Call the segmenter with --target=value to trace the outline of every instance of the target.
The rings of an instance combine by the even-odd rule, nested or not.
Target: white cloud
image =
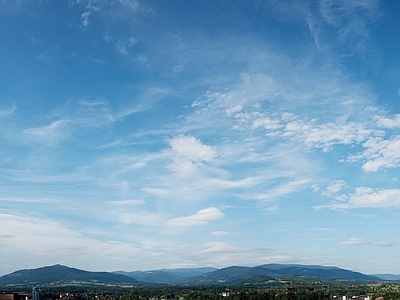
[[[93,14],[89,11],[82,13],[81,17],[82,19],[82,25],[84,26],[88,26],[89,24],[89,20],[91,14]]]
[[[350,162],[361,161],[366,161],[362,167],[363,170],[367,172],[375,172],[382,168],[396,168],[400,166],[400,135],[392,137],[389,141],[381,138],[371,137],[364,143],[362,145],[366,150],[359,154],[354,155],[350,155],[347,160]]]
[[[381,135],[384,133],[364,128],[363,125],[350,122],[351,123],[329,123],[318,125],[312,122],[308,123],[301,121],[293,121],[286,124],[284,131],[283,136],[287,136],[313,147],[321,148],[326,152],[330,150],[334,145],[339,144],[349,145],[353,143],[359,143],[367,139],[372,135]]]
[[[170,170],[183,177],[189,177],[195,172],[198,167],[202,166],[204,162],[210,162],[215,159],[217,155],[215,150],[211,147],[207,145],[202,144],[201,141],[192,136],[186,136],[182,135],[174,138],[169,141],[171,147],[173,158],[173,162],[169,165]]]
[[[199,140],[192,136],[183,136],[183,135],[174,138],[169,141],[169,143],[174,153],[180,158],[186,159],[194,162],[209,161],[213,160],[216,156],[215,150],[214,150],[209,146],[202,144]]]
[[[283,127],[278,120],[272,120],[271,118],[267,117],[262,117],[264,118],[259,118],[254,120],[252,125],[253,126],[251,127],[256,129],[262,127],[267,130],[271,130],[281,128]]]
[[[346,241],[340,242],[337,244],[342,245],[363,245],[367,244],[363,239],[359,238],[351,238]]]
[[[332,182],[327,188],[322,191],[321,190],[321,195],[329,197],[333,197],[337,200],[339,200],[343,198],[335,194],[339,193],[346,185],[346,182],[342,180],[337,180],[339,181]]]
[[[243,106],[241,105],[235,105],[235,106],[228,108],[225,110],[225,114],[228,116],[231,116],[236,113],[240,112],[243,108]],[[193,103],[192,106],[194,105],[195,106]]]
[[[386,128],[396,128],[400,127],[400,114],[397,114],[393,117],[395,118],[389,118],[381,116],[374,116],[374,120],[377,122],[378,126]]]
[[[175,218],[168,220],[165,224],[166,226],[171,227],[189,227],[203,225],[207,224],[208,222],[218,220],[223,218],[226,216],[217,208],[213,207],[209,207],[198,211],[196,214],[188,216]]]
[[[325,192],[327,196],[340,192],[345,185],[346,185],[345,181],[341,180],[339,180],[334,182],[329,186],[325,189]]]
[[[351,208],[362,207],[400,207],[400,189],[377,189],[375,190],[371,188],[365,187],[360,187],[355,189],[355,193],[349,196],[348,204]]]
[[[328,205],[316,206],[315,209],[318,210],[325,208],[336,210],[343,210],[359,208],[366,208],[389,207],[400,207],[400,189],[374,189],[367,187],[359,187],[355,189],[355,193],[348,195],[342,195],[340,203],[335,203]]]

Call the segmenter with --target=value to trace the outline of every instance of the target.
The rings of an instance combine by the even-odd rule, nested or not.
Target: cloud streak
[[[175,218],[169,220],[164,224],[168,227],[177,228],[183,228],[197,226],[205,225],[209,222],[218,220],[224,218],[225,216],[218,208],[212,207],[201,209],[195,214],[188,216],[181,217]]]

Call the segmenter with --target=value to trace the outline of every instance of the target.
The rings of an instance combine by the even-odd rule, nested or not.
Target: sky
[[[209,0],[195,1],[173,0],[79,0],[59,1],[37,0],[0,0],[0,276],[21,269],[60,264],[91,271],[124,271],[203,267],[252,266],[270,263],[292,263],[312,265],[336,266],[369,274],[400,273],[400,41],[400,3],[393,1],[363,0]]]

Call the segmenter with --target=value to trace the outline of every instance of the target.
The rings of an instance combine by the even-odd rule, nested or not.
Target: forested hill
[[[138,280],[150,283],[169,284],[178,282],[183,279],[200,275],[218,270],[217,268],[204,267],[202,268],[188,268],[166,269],[155,270],[143,271],[131,271],[133,272],[117,271],[113,273],[126,275]]]
[[[246,282],[254,282],[254,280],[271,280],[291,277],[292,279],[298,277],[298,278],[309,279],[315,278],[327,280],[343,280],[366,281],[377,281],[382,280],[377,277],[335,267],[312,266],[300,265],[269,264],[252,267],[240,267],[234,266],[217,270],[212,272],[189,278],[182,279],[180,283],[189,285],[198,284],[208,285],[215,284],[238,284]]]
[[[120,274],[115,274],[107,272],[91,272],[60,265],[56,265],[52,266],[48,266],[35,269],[28,269],[20,270],[4,276],[0,277],[0,286],[14,285],[29,286],[47,286],[52,285],[56,286],[65,285],[73,285],[120,284],[138,285],[140,282],[130,277]]]

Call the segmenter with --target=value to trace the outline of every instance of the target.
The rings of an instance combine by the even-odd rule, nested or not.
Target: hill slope
[[[305,279],[310,278],[317,278],[327,280],[338,280],[373,281],[377,281],[381,280],[377,277],[334,267],[312,266],[300,265],[268,264],[254,267],[230,267],[217,270],[212,272],[189,278],[185,278],[180,281],[181,284],[190,285],[198,285],[239,284],[247,281],[251,281],[255,279],[259,280],[263,278],[266,281],[272,279],[278,279],[290,276],[300,277]]]
[[[30,269],[20,270],[4,276],[0,277],[0,285],[4,286],[7,285],[20,285],[24,286],[45,285],[51,285],[58,286],[56,285],[94,284],[98,285],[111,284],[126,284],[135,285],[140,284],[140,282],[130,277],[120,274],[116,274],[105,272],[91,272],[68,267],[60,265],[56,265],[52,266],[48,266],[35,269]]]
[[[392,281],[400,281],[400,275],[390,274],[375,274],[372,276],[375,276],[383,280]]]
[[[184,278],[196,276],[211,272],[217,270],[216,268],[203,267],[205,268],[189,268],[167,269],[156,270],[144,271],[137,271],[129,272],[119,271],[113,272],[117,274],[122,274],[133,278],[140,281],[144,281],[150,283],[165,284],[169,284],[177,282]]]
[[[339,279],[367,281],[374,281],[379,280],[379,278],[371,275],[367,275],[357,272],[343,269],[336,267],[329,267],[314,265],[299,265],[293,264],[289,265],[281,264],[268,264],[260,266],[266,269],[270,270],[282,275],[294,275],[308,277],[316,277],[322,279]]]
[[[182,284],[194,285],[195,284],[200,285],[233,284],[238,284],[249,279],[257,277],[273,278],[274,273],[272,273],[268,270],[261,267],[251,267],[235,266],[224,268],[212,272],[189,278],[182,279],[180,282]]]

